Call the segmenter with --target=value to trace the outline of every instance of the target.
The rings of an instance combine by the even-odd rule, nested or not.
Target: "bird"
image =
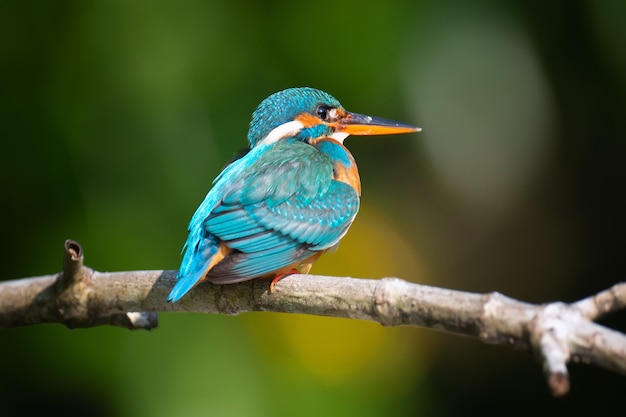
[[[167,302],[176,302],[201,282],[208,281],[215,284],[230,284],[258,278],[273,278],[269,290],[274,293],[276,283],[283,277],[293,273],[308,273],[312,265],[323,253],[335,248],[351,226],[360,207],[361,183],[355,159],[342,142],[350,135],[374,135],[419,132],[420,128],[391,120],[349,112],[331,94],[309,87],[295,87],[276,92],[262,101],[253,113],[247,136],[248,146],[246,153],[228,164],[214,180],[213,185],[189,222],[187,239],[183,247],[183,258]]]

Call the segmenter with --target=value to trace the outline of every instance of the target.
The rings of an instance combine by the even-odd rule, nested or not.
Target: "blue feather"
[[[200,281],[206,272],[206,266],[217,252],[219,247],[219,241],[214,235],[205,235],[199,239],[193,248],[186,248],[185,255],[177,276],[177,282],[166,300],[176,302]],[[186,256],[189,254],[193,254],[193,256]]]
[[[188,226],[189,235],[183,247],[183,259],[177,275],[177,281],[166,301],[177,301],[202,279],[211,260],[218,253],[220,239],[206,230],[203,224],[208,215],[212,212],[221,199],[227,186],[245,171],[246,163],[258,157],[262,152],[262,146],[252,150],[242,158],[233,162],[222,171],[213,182],[214,186],[208,193],[194,214]]]

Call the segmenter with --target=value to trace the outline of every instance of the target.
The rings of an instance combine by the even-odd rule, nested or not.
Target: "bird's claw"
[[[295,268],[292,268],[292,269],[286,272],[278,274],[274,277],[270,284],[269,289],[270,294],[273,294],[275,291],[275,287],[276,285],[279,281],[287,276],[298,273],[300,272]]]

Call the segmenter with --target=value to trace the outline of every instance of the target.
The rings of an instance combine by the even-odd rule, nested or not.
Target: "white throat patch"
[[[340,143],[343,144],[343,142],[349,135],[349,133],[343,132],[334,132],[330,137]]]

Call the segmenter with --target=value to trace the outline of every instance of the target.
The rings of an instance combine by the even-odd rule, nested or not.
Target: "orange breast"
[[[330,137],[322,137],[310,142],[311,145],[315,146],[324,154],[329,157],[331,163],[333,168],[333,179],[347,184],[354,188],[359,196],[361,195],[361,186],[360,179],[355,159],[348,149],[340,142]]]
[[[339,162],[335,162],[333,171],[335,180],[343,182],[352,186],[356,191],[359,196],[361,195],[361,186],[360,179],[356,163],[352,163],[349,167]]]

